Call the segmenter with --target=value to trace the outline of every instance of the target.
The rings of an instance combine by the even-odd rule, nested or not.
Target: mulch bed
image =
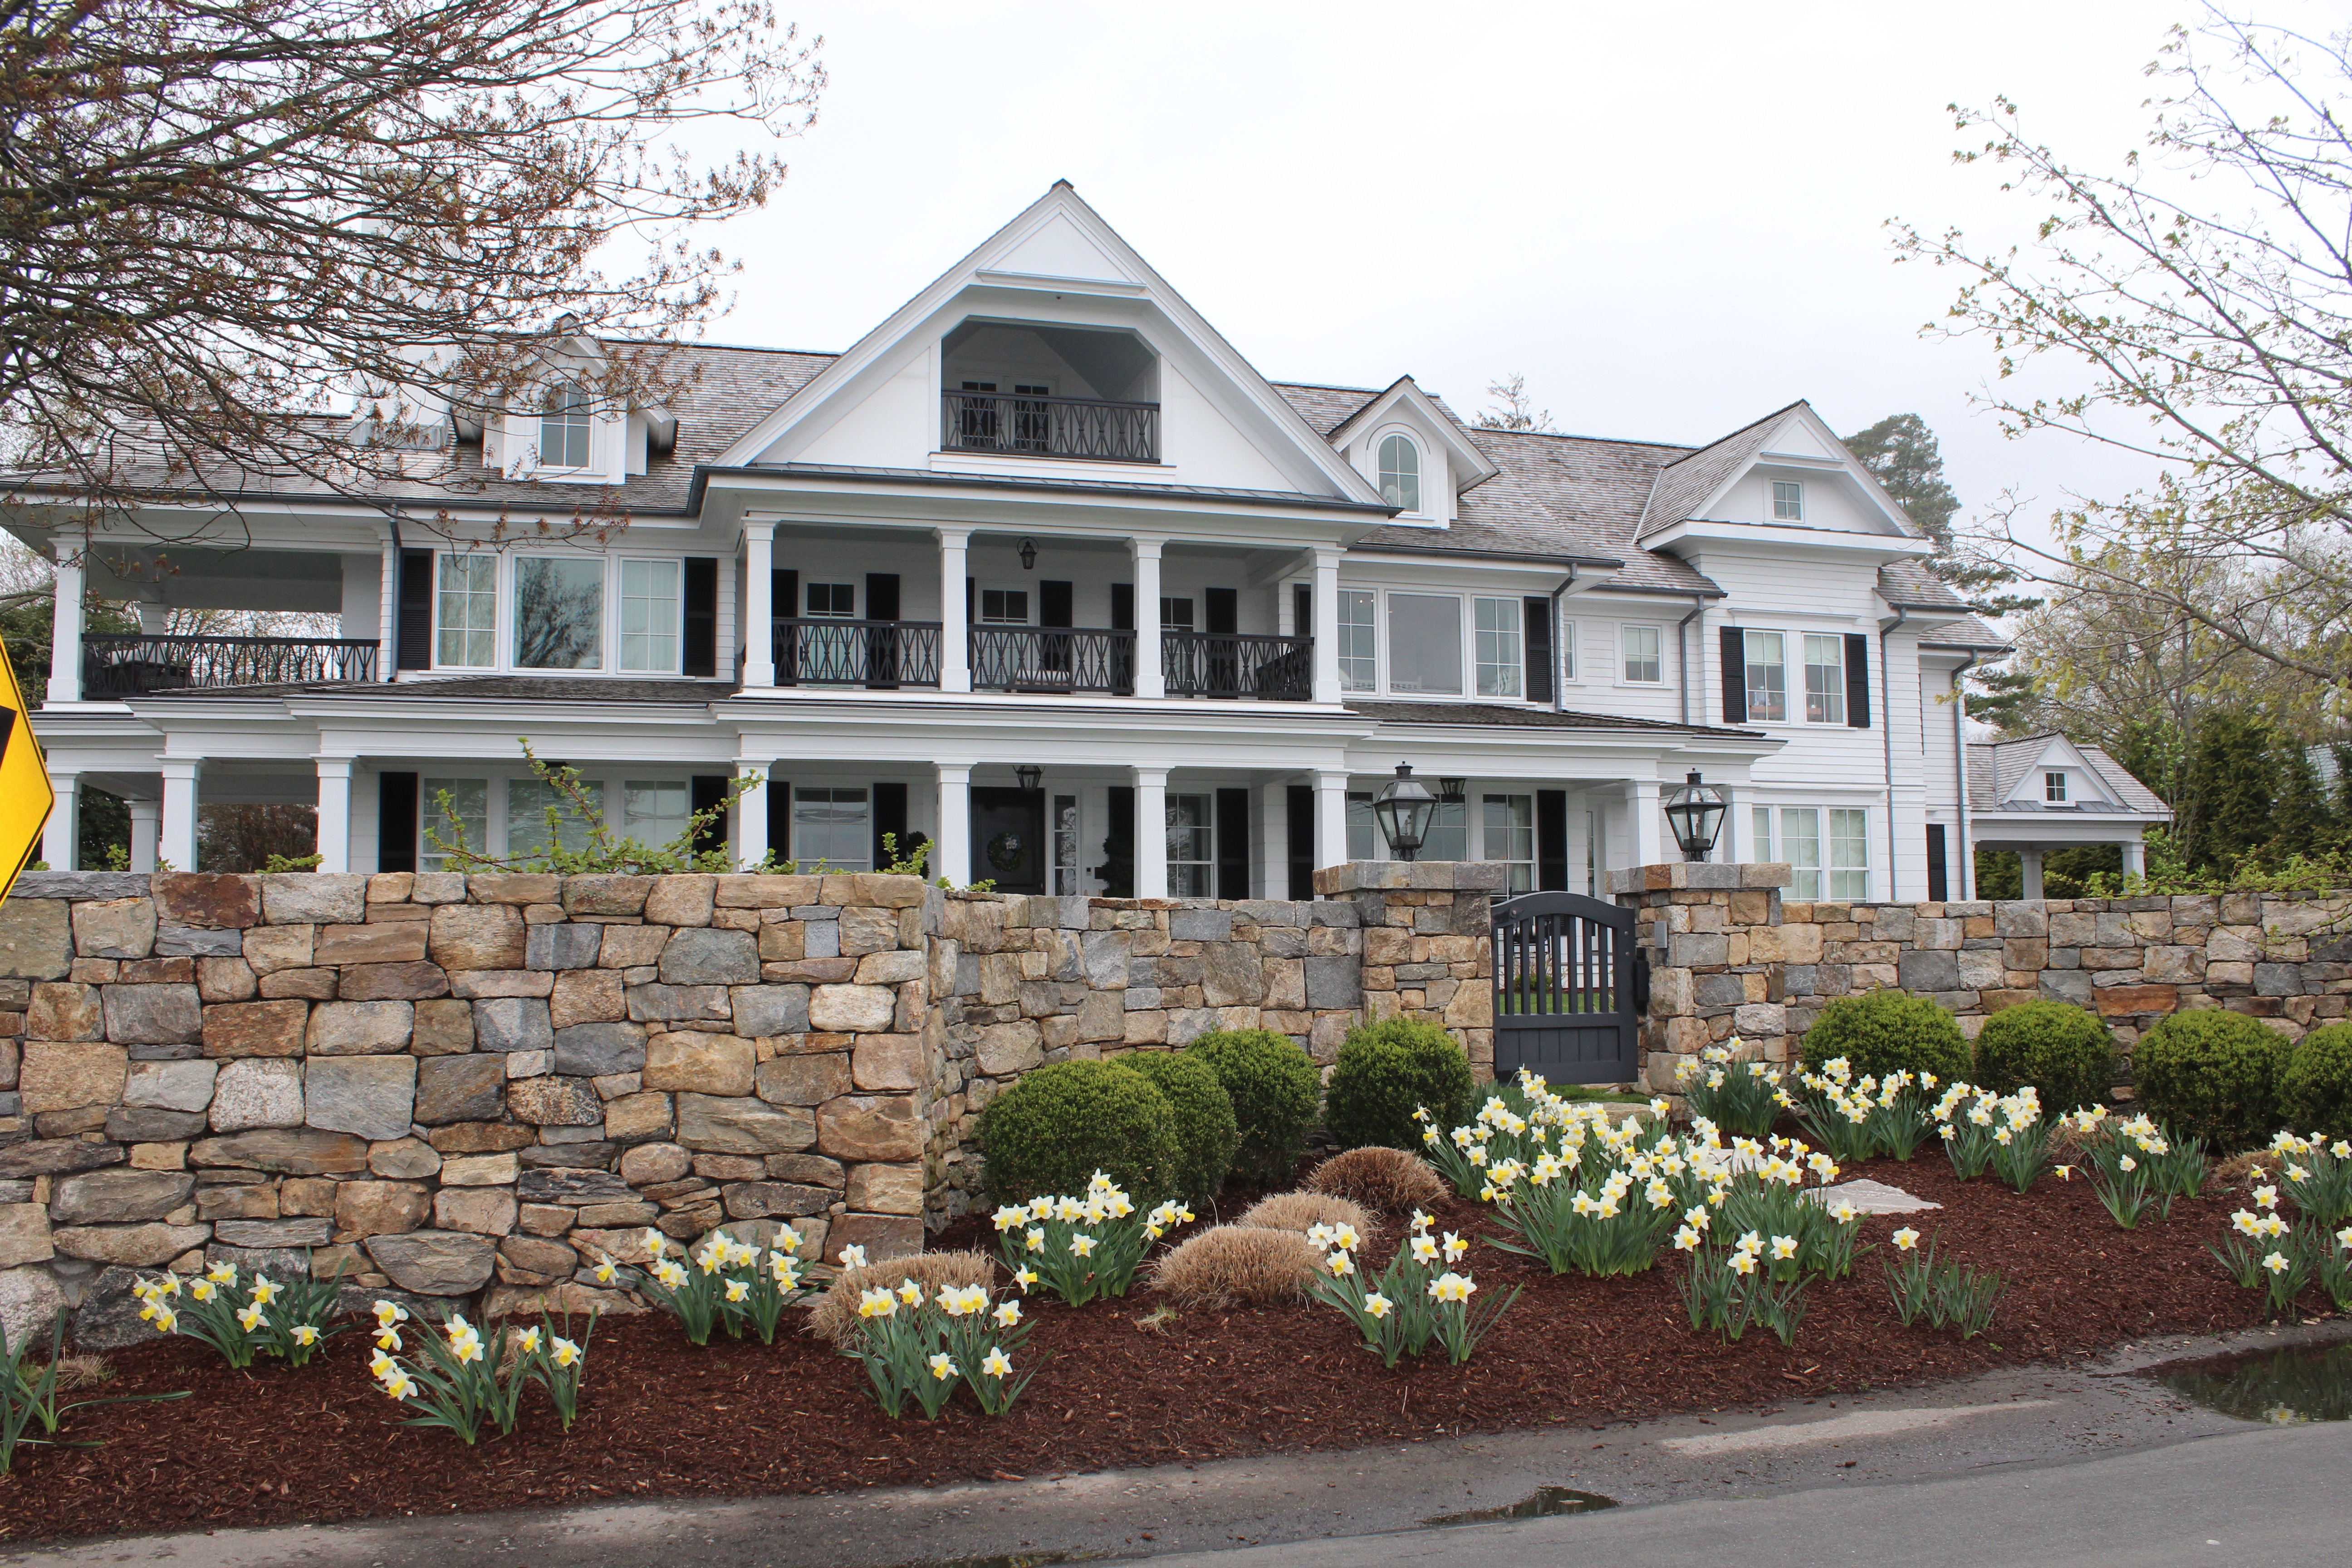
[[[234,1372],[185,1338],[112,1352],[106,1394],[193,1388],[190,1400],[97,1408],[73,1419],[66,1436],[105,1441],[97,1449],[21,1449],[15,1474],[0,1478],[0,1538],[8,1541],[458,1512],[660,1497],[791,1493],[1050,1474],[1415,1440],[1479,1429],[1609,1423],[1672,1412],[1744,1407],[1962,1375],[2006,1364],[2075,1360],[2142,1334],[2225,1331],[2258,1322],[2262,1298],[2236,1289],[2205,1251],[2237,1199],[2214,1190],[2132,1233],[2115,1228],[2086,1185],[2047,1180],[2022,1197],[1987,1180],[1960,1184],[1931,1150],[1907,1165],[1879,1160],[1848,1169],[1946,1205],[1910,1222],[1941,1237],[1943,1256],[1999,1268],[2014,1282],[1989,1335],[1972,1342],[1895,1321],[1876,1256],[1863,1258],[1850,1279],[1816,1287],[1793,1349],[1756,1330],[1734,1346],[1690,1332],[1676,1297],[1674,1264],[1624,1280],[1549,1276],[1537,1263],[1482,1247],[1471,1255],[1482,1295],[1524,1281],[1528,1291],[1467,1366],[1453,1368],[1439,1354],[1389,1373],[1365,1355],[1338,1313],[1317,1308],[1181,1314],[1154,1331],[1136,1324],[1158,1304],[1150,1290],[1076,1310],[1038,1300],[1031,1348],[1052,1358],[1011,1415],[991,1422],[961,1396],[939,1423],[885,1420],[865,1394],[859,1367],[803,1333],[694,1349],[667,1318],[609,1319],[596,1332],[579,1426],[566,1438],[535,1390],[517,1433],[469,1450],[446,1434],[403,1428],[365,1373],[363,1335],[339,1337],[320,1365]],[[1475,1235],[1488,1227],[1475,1205],[1451,1205],[1440,1224]],[[1904,1219],[1865,1219],[1865,1239],[1882,1242]],[[969,1221],[945,1243],[981,1238]]]

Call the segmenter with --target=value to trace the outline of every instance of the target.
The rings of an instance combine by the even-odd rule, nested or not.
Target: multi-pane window
[[[1657,683],[1663,680],[1660,628],[1654,626],[1633,625],[1622,627],[1622,679],[1628,682]]]
[[[1376,595],[1370,591],[1349,590],[1339,594],[1338,655],[1342,689],[1347,691],[1368,692],[1377,690],[1377,619]]]
[[[1771,807],[1756,806],[1751,809],[1753,841],[1751,849],[1754,861],[1769,862],[1773,860],[1772,847],[1773,834]]]
[[[1460,600],[1451,596],[1392,593],[1389,594],[1389,690],[1395,695],[1435,694],[1459,697],[1463,692]]]
[[[441,555],[437,599],[438,630],[435,663],[443,667],[489,668],[496,662],[497,557],[488,554]]]
[[[604,563],[600,557],[523,556],[515,561],[515,665],[526,668],[596,668],[603,665]]]
[[[1835,635],[1806,634],[1804,637],[1807,722],[1842,725],[1845,722],[1843,638]]]
[[[1572,682],[1578,679],[1578,654],[1577,627],[1575,622],[1564,622],[1559,628],[1557,636],[1558,650],[1561,680]]]
[[[1347,854],[1350,860],[1370,860],[1377,858],[1377,828],[1372,808],[1374,796],[1369,792],[1349,792],[1346,798]]]
[[[677,561],[624,560],[621,563],[621,668],[627,671],[674,672],[679,668],[680,565]]]
[[[553,846],[575,852],[588,847],[589,826],[570,797],[536,777],[506,781],[508,856],[526,858],[545,855]],[[582,780],[576,784],[582,798],[600,815],[604,807],[604,790],[602,781]]]
[[[1076,795],[1058,795],[1054,797],[1052,835],[1054,892],[1055,896],[1073,896],[1084,891],[1080,885],[1080,805]]]
[[[1468,859],[1469,818],[1467,799],[1441,800],[1436,804],[1419,858],[1437,861],[1460,861]]]
[[[1382,441],[1380,450],[1380,485],[1383,500],[1408,512],[1420,511],[1420,455],[1412,440],[1402,435],[1391,435]]]
[[[1194,601],[1190,597],[1163,596],[1160,600],[1160,624],[1162,628],[1188,631],[1195,629]]]
[[[1180,898],[1206,898],[1213,896],[1214,852],[1213,796],[1207,795],[1171,795],[1166,797],[1166,840],[1170,896]]]
[[[872,844],[868,791],[863,787],[799,787],[794,790],[793,857],[803,870],[814,870],[821,864],[829,870],[869,870]]]
[[[1801,522],[1804,519],[1802,484],[1797,481],[1775,480],[1772,484],[1772,515],[1775,521]]]
[[[981,620],[986,624],[1028,625],[1028,595],[1025,591],[987,589],[981,592]]]
[[[1830,813],[1830,899],[1841,901],[1861,901],[1868,899],[1868,814],[1864,809],[1831,809]]]
[[[807,615],[812,617],[836,618],[856,618],[856,587],[854,584],[812,582],[806,585]]]
[[[1748,720],[1752,721],[1783,721],[1787,715],[1784,640],[1782,633],[1750,631],[1742,636]]]
[[[688,784],[681,780],[626,781],[622,784],[623,808],[622,836],[646,847],[657,848],[670,845],[686,833],[691,813]]]
[[[1474,602],[1474,637],[1478,695],[1518,699],[1523,693],[1521,603],[1517,598],[1477,598]]]
[[[549,389],[541,423],[540,466],[551,468],[583,468],[589,466],[593,426],[590,402],[585,392],[576,386],[559,384]]]
[[[2045,803],[2056,805],[2067,804],[2068,799],[2068,777],[2066,773],[2062,771],[2053,771],[2044,773]]]
[[[1484,795],[1484,858],[1508,865],[1508,890],[1515,895],[1534,889],[1536,848],[1532,795]]]
[[[478,854],[487,852],[488,784],[484,779],[425,778],[420,779],[418,868],[435,872],[447,868],[447,850],[462,847]]]
[[[1811,808],[1781,808],[1780,816],[1781,855],[1795,871],[1790,896],[1800,900],[1811,901],[1822,899],[1822,868],[1819,812]]]

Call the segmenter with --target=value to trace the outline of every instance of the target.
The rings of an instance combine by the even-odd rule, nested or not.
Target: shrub
[[[2098,1016],[2079,1006],[2056,1001],[2038,1000],[2003,1009],[1988,1018],[1976,1041],[1975,1083],[2007,1095],[2030,1083],[2036,1090],[2042,1103],[2053,1116],[2078,1107],[2105,1105],[2116,1077],[2116,1048],[2108,1027]]]
[[[1153,1083],[1171,1103],[1181,1155],[1174,1195],[1205,1205],[1221,1189],[1240,1145],[1240,1133],[1231,1098],[1208,1063],[1179,1051],[1138,1051],[1116,1058],[1117,1064],[1139,1073]]]
[[[847,1347],[860,1339],[858,1307],[862,1291],[877,1288],[895,1288],[911,1278],[934,1297],[942,1289],[961,1289],[975,1286],[992,1289],[999,1276],[995,1260],[983,1251],[971,1250],[919,1254],[840,1270],[829,1289],[810,1307],[808,1330],[836,1348]]]
[[[1301,1236],[1319,1225],[1352,1226],[1367,1242],[1378,1234],[1380,1226],[1362,1206],[1348,1199],[1316,1192],[1296,1191],[1269,1195],[1251,1206],[1234,1223],[1239,1226],[1298,1232]]]
[[[1320,1078],[1306,1051],[1287,1037],[1262,1029],[1214,1030],[1197,1038],[1186,1050],[1212,1068],[1229,1095],[1241,1139],[1233,1169],[1246,1178],[1267,1184],[1287,1181],[1319,1106]]]
[[[1379,1145],[1411,1151],[1420,1147],[1423,1124],[1414,1120],[1414,1111],[1425,1108],[1433,1125],[1447,1131],[1467,1120],[1474,1090],[1473,1074],[1465,1052],[1445,1029],[1433,1023],[1394,1018],[1352,1028],[1342,1042],[1326,1092],[1325,1124],[1343,1148]]]
[[[1297,1231],[1224,1226],[1208,1229],[1162,1255],[1151,1268],[1152,1287],[1180,1305],[1212,1309],[1276,1305],[1301,1300],[1323,1255]]]
[[[980,1132],[992,1202],[1002,1205],[1045,1194],[1083,1194],[1097,1170],[1106,1173],[1141,1207],[1172,1195],[1182,1162],[1173,1107],[1151,1080],[1123,1066],[1099,1060],[1071,1060],[1033,1070],[992,1102],[982,1114]]]
[[[2265,1141],[2276,1126],[2278,1081],[2287,1046],[2282,1037],[2264,1024],[2241,1014],[2210,1009],[2176,1014],[2159,1022],[2141,1039],[2135,1054],[2137,1097],[2150,1114],[2177,1137],[2201,1136],[2215,1153],[2235,1152]]]
[[[1967,1079],[1972,1068],[1969,1049],[1952,1014],[1932,1001],[1889,988],[1832,1000],[1802,1039],[1801,1053],[1804,1068],[1817,1072],[1830,1060],[1844,1057],[1856,1078],[1866,1075],[1883,1078],[1892,1071],[1932,1072],[1943,1085]]]
[[[2279,1110],[2285,1125],[2310,1137],[2352,1138],[2352,1023],[2336,1023],[2315,1030],[2291,1047],[2278,1080]]]
[[[1373,1209],[1402,1215],[1415,1209],[1431,1209],[1444,1196],[1446,1189],[1442,1179],[1420,1155],[1373,1144],[1340,1153],[1318,1164],[1303,1184],[1310,1191],[1354,1200]]]

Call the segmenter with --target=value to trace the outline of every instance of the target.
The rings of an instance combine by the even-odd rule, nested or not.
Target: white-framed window
[[[1378,689],[1377,654],[1377,595],[1370,590],[1343,590],[1339,596],[1339,637],[1338,656],[1342,689],[1348,691],[1370,692]]]
[[[1163,596],[1160,600],[1160,625],[1163,630],[1192,631],[1196,626],[1194,600],[1189,596]]]
[[[1804,520],[1803,488],[1801,481],[1776,480],[1772,482],[1772,517],[1775,521],[1801,523]]]
[[[1029,617],[1028,593],[1024,590],[982,589],[980,595],[981,620],[985,624],[1027,626]]]
[[[1781,853],[1795,873],[1790,895],[1801,901],[1817,901],[1822,899],[1822,865],[1819,812],[1813,808],[1781,808],[1780,816]]]
[[[602,557],[520,555],[514,562],[514,665],[521,668],[593,669],[604,665],[604,562]]]
[[[683,778],[650,781],[627,780],[622,783],[623,812],[621,830],[624,837],[652,848],[669,845],[686,832],[691,815],[688,784]]]
[[[1522,605],[1519,599],[1478,597],[1474,602],[1474,638],[1478,695],[1486,697],[1521,698],[1524,687],[1521,620]]]
[[[1759,805],[1751,808],[1751,818],[1753,839],[1751,849],[1754,859],[1760,863],[1772,861],[1773,827],[1771,807]]]
[[[621,563],[621,667],[625,671],[676,673],[680,663],[681,568],[678,561],[625,559]]]
[[[437,871],[447,869],[447,855],[435,842],[483,853],[488,851],[488,781],[480,779],[424,777],[419,781],[417,866],[420,870]]]
[[[1663,681],[1662,641],[1661,628],[1654,625],[1627,625],[1621,628],[1621,679],[1629,683],[1657,684]]]
[[[593,429],[593,415],[590,401],[584,390],[566,383],[549,387],[543,404],[539,447],[541,468],[555,469],[579,469],[590,467]]]
[[[1869,896],[1868,813],[1863,809],[1834,808],[1830,811],[1830,898],[1835,901],[1854,902],[1866,900]]]
[[[1559,678],[1564,682],[1573,682],[1578,679],[1579,652],[1577,623],[1571,621],[1559,623],[1556,632]]]
[[[1379,858],[1377,828],[1372,808],[1374,796],[1370,792],[1349,792],[1346,798],[1346,817],[1349,857],[1350,860],[1371,860]]]
[[[1166,839],[1170,896],[1177,898],[1207,898],[1214,896],[1214,847],[1213,795],[1202,794],[1171,795],[1166,797]]]
[[[1381,493],[1384,501],[1410,512],[1421,511],[1421,460],[1418,447],[1411,438],[1402,434],[1388,435],[1381,442],[1379,452]]]
[[[485,668],[496,665],[497,556],[487,554],[448,554],[440,555],[436,601],[436,665],[439,667]]]
[[[1532,795],[1522,794],[1504,795],[1487,794],[1483,798],[1484,858],[1508,865],[1508,890],[1512,895],[1534,890],[1536,848]]]
[[[1748,721],[1784,721],[1787,716],[1785,640],[1781,633],[1748,630],[1742,635]]]
[[[1391,592],[1388,596],[1389,691],[1395,695],[1434,695],[1459,696],[1464,693],[1461,601],[1454,596]]]
[[[2063,771],[2045,771],[2044,775],[2044,796],[2046,804],[2062,805],[2068,803],[2068,774]]]
[[[794,787],[792,856],[804,870],[814,868],[820,862],[830,870],[869,870],[872,844],[869,794],[866,787],[803,786]]]
[[[856,618],[856,592],[855,584],[810,582],[805,585],[806,615],[811,617],[830,618]]]
[[[1071,896],[1082,893],[1080,858],[1081,824],[1079,797],[1069,794],[1054,796],[1052,831],[1054,892],[1055,896]]]
[[[1808,634],[1804,634],[1806,717],[1807,722],[1843,725],[1845,721],[1845,673],[1843,660],[1843,638],[1838,635]]]
[[[537,777],[509,779],[506,784],[508,855],[519,858],[546,854],[551,844],[572,851],[585,849],[589,841],[589,826],[566,796]],[[581,794],[602,814],[606,801],[604,782],[585,778],[578,782]]]

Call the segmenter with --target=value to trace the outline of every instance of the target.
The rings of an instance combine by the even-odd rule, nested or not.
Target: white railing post
[[[1342,864],[1349,860],[1347,821],[1347,787],[1349,776],[1344,772],[1318,771],[1315,775],[1315,860],[1317,869]]]
[[[174,870],[188,871],[196,869],[197,854],[200,759],[165,758],[159,763],[163,783],[158,850],[159,865],[167,860]]]

